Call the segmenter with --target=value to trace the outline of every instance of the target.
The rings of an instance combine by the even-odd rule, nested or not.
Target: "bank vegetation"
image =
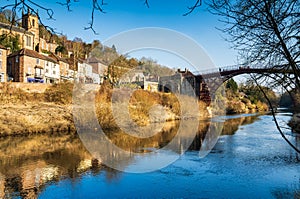
[[[6,83],[0,84],[0,101],[1,105],[0,114],[0,136],[32,134],[38,133],[71,132],[77,131],[74,124],[73,107],[73,92],[74,84],[68,83],[62,83],[50,85],[46,89],[39,91],[39,89],[35,90],[25,89],[22,86],[17,88],[14,83]],[[181,96],[180,101],[175,94],[169,93],[150,92],[138,88],[129,98],[129,103],[125,107],[128,111],[131,120],[139,126],[146,126],[152,123],[158,123],[190,118],[205,119],[211,116],[210,111],[206,103],[200,101],[196,102],[198,107],[190,106],[189,100],[192,100],[187,96]],[[91,101],[91,105],[95,104],[96,115],[100,125],[104,129],[118,129],[120,124],[116,120],[116,116],[112,109],[112,106],[123,106],[122,101],[126,95],[126,91],[122,90],[112,99],[113,90],[111,85],[107,80],[103,85],[99,86],[93,91],[94,97]],[[239,91],[232,88],[232,80],[227,85],[227,113],[239,113],[259,111],[266,111],[268,108],[264,102],[252,97],[259,95],[249,94],[250,91],[254,92],[252,87],[241,87]],[[79,120],[85,122],[89,119],[89,115],[87,114]],[[126,122],[129,118],[121,118],[121,120]],[[154,109],[158,104],[160,108]]]

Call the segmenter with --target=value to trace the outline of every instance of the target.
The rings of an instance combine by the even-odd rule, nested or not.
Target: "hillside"
[[[232,78],[225,83],[226,93],[226,97],[227,105],[226,110],[227,114],[246,113],[250,113],[259,111],[268,111],[269,109],[269,105],[266,99],[263,94],[258,87],[252,84],[253,83],[241,84],[239,87],[237,84]],[[270,89],[266,87],[262,87],[267,95],[271,102],[274,107],[277,107],[278,103],[278,99],[274,92]]]
[[[158,76],[162,77],[163,76],[169,76],[174,74],[174,70],[171,69],[158,63],[154,60],[150,58],[146,58],[144,57],[139,60],[140,62],[140,64],[138,68],[139,69],[143,71],[145,75]]]

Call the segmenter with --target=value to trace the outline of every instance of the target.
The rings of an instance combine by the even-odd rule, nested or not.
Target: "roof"
[[[102,61],[95,57],[90,57],[85,61],[90,64],[95,63],[99,63],[105,65]]]
[[[53,53],[52,53],[48,56],[55,59],[58,61],[64,62],[68,64],[69,64],[69,60],[67,58],[63,58]]]
[[[34,34],[30,32],[25,30],[25,29],[21,27],[13,26],[11,24],[7,24],[2,22],[0,22],[0,28],[4,28],[5,29],[10,30],[21,33],[25,33],[30,35],[34,35]]]
[[[23,49],[20,50],[9,55],[8,57],[21,56],[27,56],[35,58],[38,58],[43,60],[50,61],[56,63],[57,63],[59,62],[55,59],[51,57],[40,54],[38,52],[31,50],[23,48]]]

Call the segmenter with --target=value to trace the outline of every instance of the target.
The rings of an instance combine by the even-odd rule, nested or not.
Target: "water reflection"
[[[120,179],[123,173],[107,167],[101,163],[105,158],[109,160],[112,156],[117,159],[118,167],[126,168],[135,166],[139,160],[130,155],[126,156],[121,156],[108,147],[102,145],[101,149],[97,148],[94,151],[101,150],[101,158],[94,158],[86,149],[83,145],[77,134],[56,134],[51,136],[43,135],[37,135],[26,137],[10,137],[0,139],[0,198],[11,198],[15,197],[28,198],[37,198],[40,193],[48,186],[54,183],[58,183],[65,179],[70,179],[78,182],[83,174],[96,175],[103,173],[108,183]],[[172,140],[180,127],[178,122],[173,122],[165,125],[163,131],[149,139],[141,139],[133,138],[121,132],[107,132],[107,135],[115,145],[129,152],[137,152],[142,154],[151,152],[164,146]],[[251,124],[259,120],[259,114],[251,117],[239,117],[226,120],[222,131],[222,135],[234,135],[237,130],[243,128],[243,125]],[[195,150],[199,151],[207,134],[208,129],[217,124],[212,122],[204,121],[200,121],[197,134],[189,148],[191,151]],[[182,153],[180,146],[188,144],[189,136],[188,124],[185,127],[187,134],[176,138],[179,147],[165,153],[162,158]],[[85,136],[91,143],[99,141],[94,133],[86,132]],[[272,192],[275,198],[285,194],[285,190],[276,189]],[[294,189],[294,196],[299,197],[299,189]],[[297,140],[298,147],[300,142],[299,137]]]
[[[63,177],[77,178],[80,172],[81,173],[88,170],[93,170],[99,166],[99,163],[91,157],[91,156],[82,145],[81,142],[76,135],[59,134],[50,136],[40,135],[25,137],[14,137],[2,138],[0,141],[0,153],[1,157],[0,162],[0,198],[10,198],[16,195],[20,195],[23,198],[35,198],[47,182],[52,181],[59,181]]]

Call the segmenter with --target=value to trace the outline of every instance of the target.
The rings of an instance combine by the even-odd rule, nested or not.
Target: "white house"
[[[83,63],[83,67],[85,79],[85,83],[93,83],[93,70],[92,66],[86,63]]]
[[[73,82],[77,75],[76,71],[69,69],[68,68],[68,73],[67,74],[69,81]]]
[[[77,63],[77,68],[76,81],[79,82],[84,83],[85,81],[85,73],[84,64],[80,62]]]
[[[94,73],[92,73],[93,83],[96,84],[101,84],[102,83],[100,74]]]
[[[46,61],[45,62],[45,67],[44,65],[45,73],[45,82],[48,83],[55,83],[60,81],[60,67],[59,63],[52,62],[48,60]]]

